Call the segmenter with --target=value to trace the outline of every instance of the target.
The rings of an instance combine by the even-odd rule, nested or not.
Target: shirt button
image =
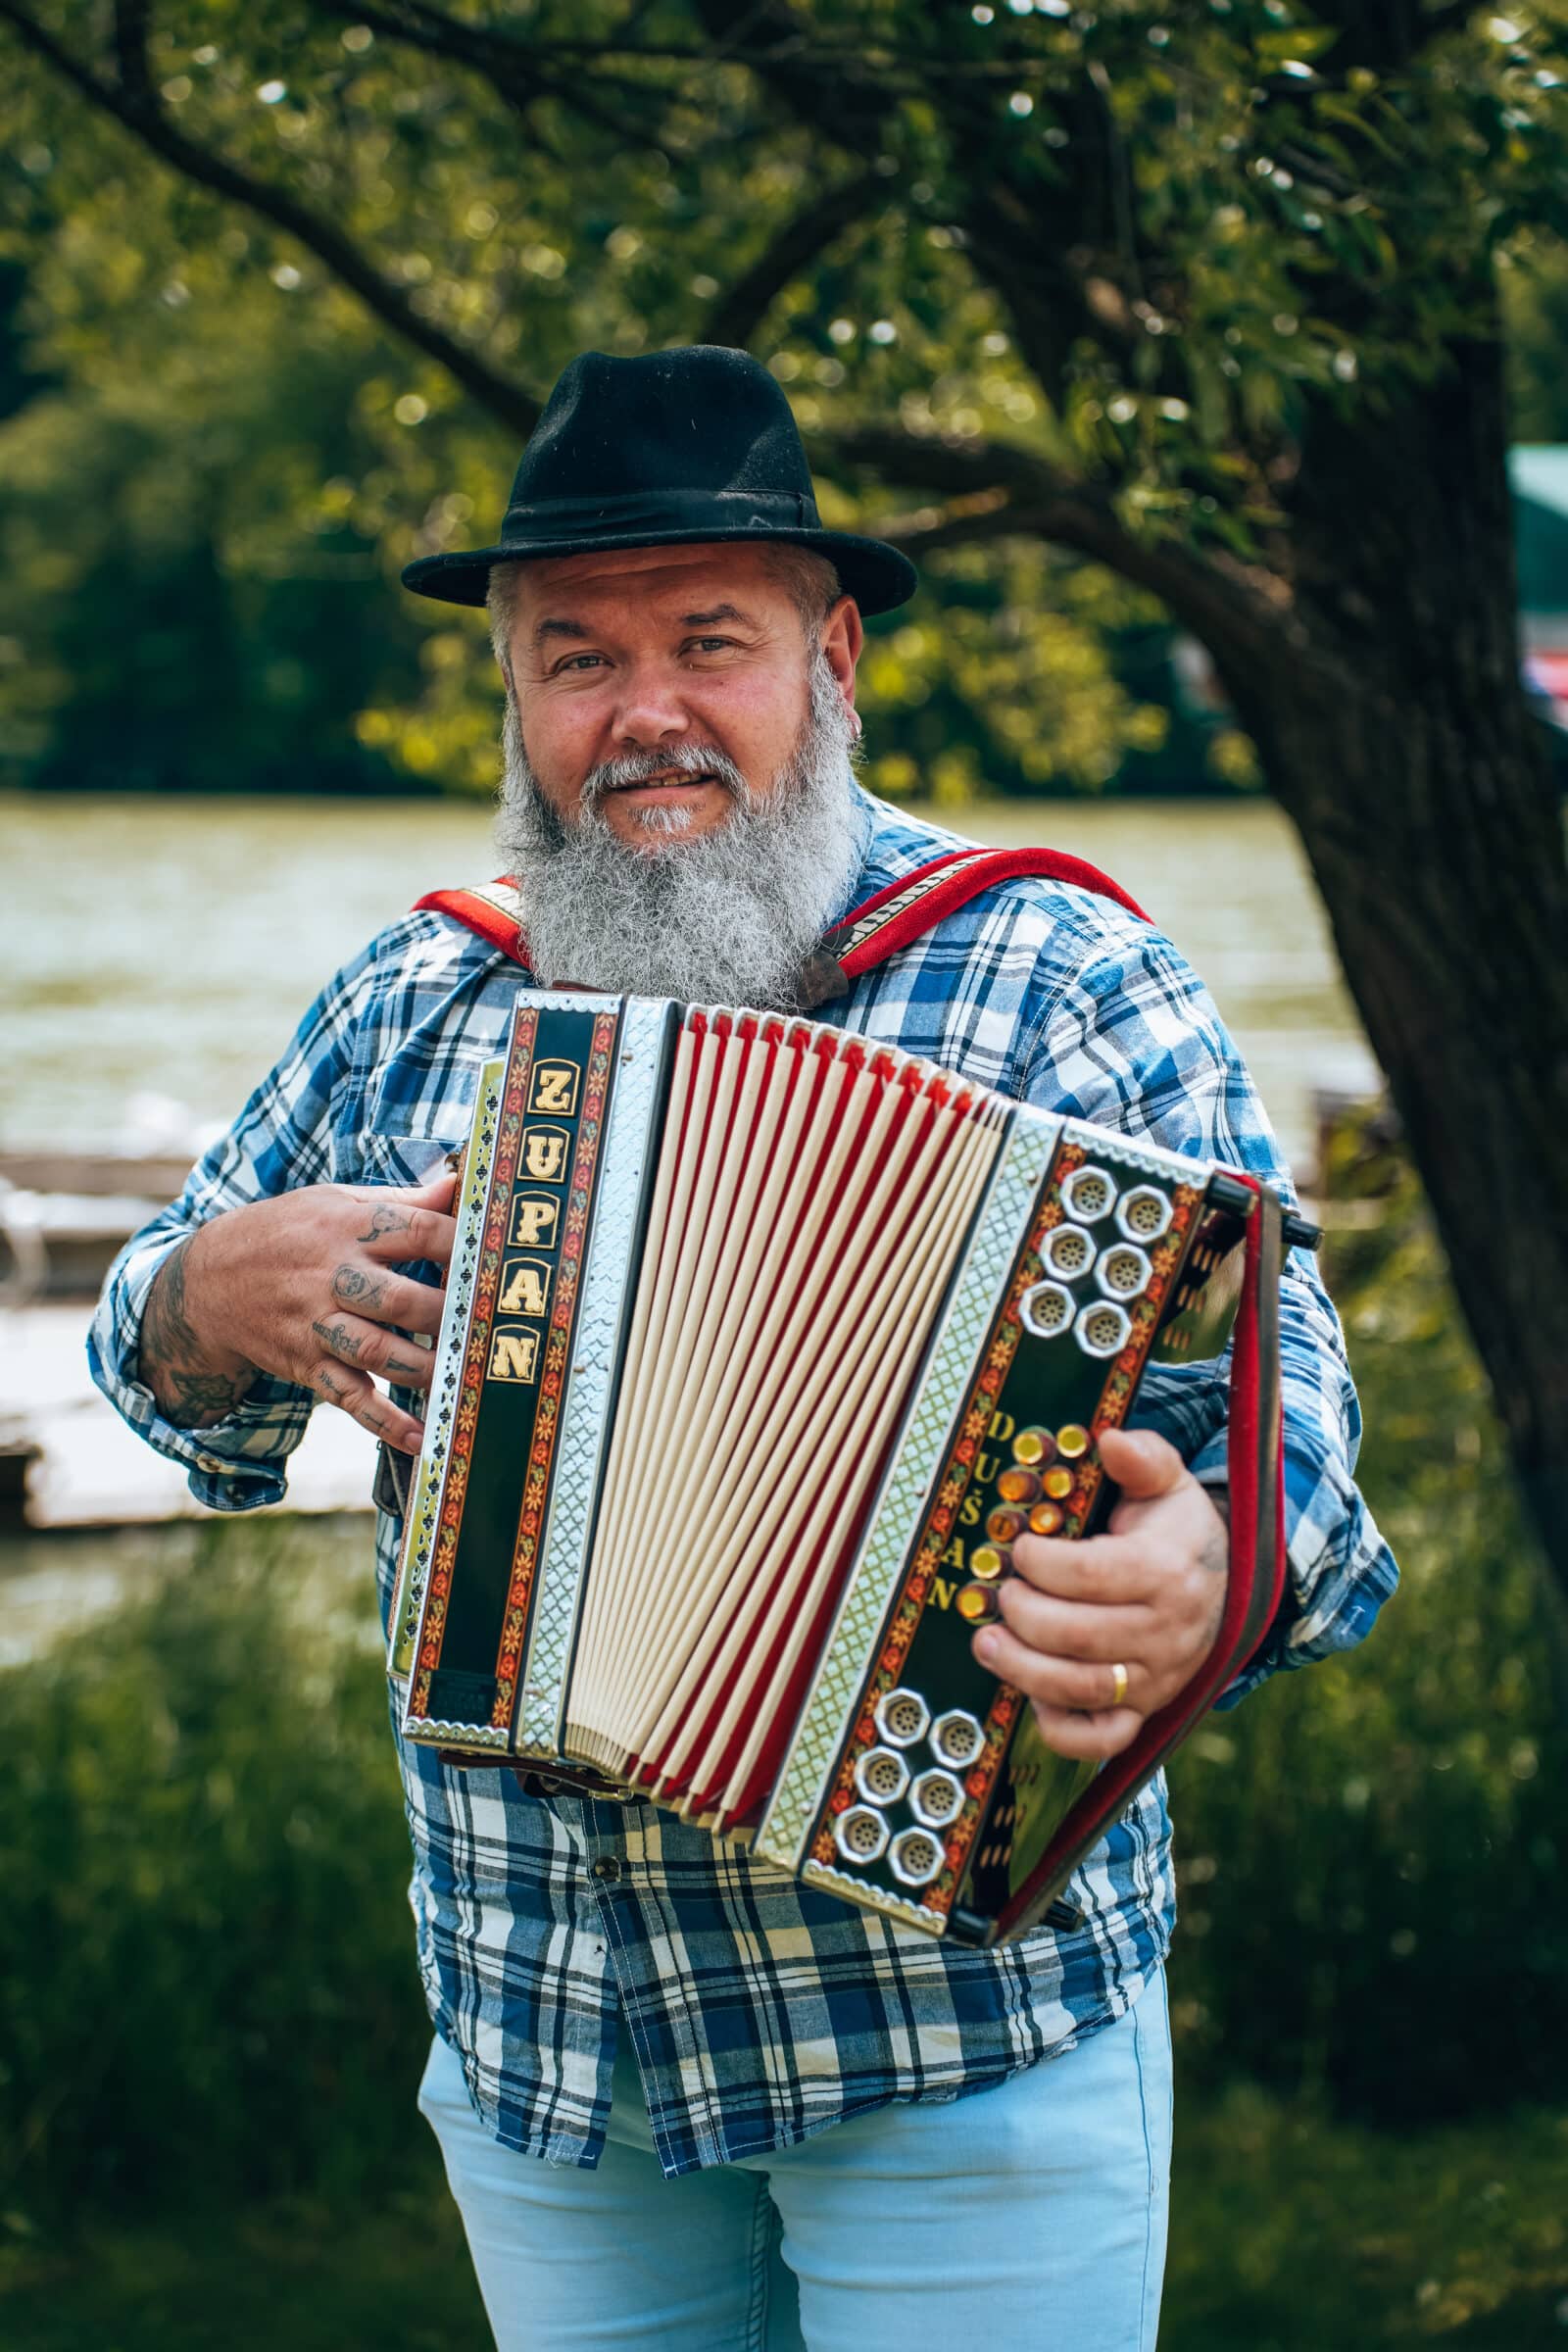
[[[621,1866],[618,1860],[612,1856],[601,1856],[591,1865],[592,1875],[603,1882],[612,1884],[619,1881],[621,1874]]]
[[[204,1472],[215,1474],[221,1473],[228,1465],[220,1457],[205,1451],[197,1456],[197,1466]]]

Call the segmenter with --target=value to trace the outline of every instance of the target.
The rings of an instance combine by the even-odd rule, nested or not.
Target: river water
[[[427,888],[489,874],[488,811],[476,803],[50,798],[0,796],[5,880],[4,960],[9,1014],[0,1087],[0,1147],[177,1152],[223,1125],[275,1056],[311,996],[335,966]],[[981,806],[949,822],[991,844],[1050,843],[1104,867],[1155,916],[1204,977],[1242,1046],[1294,1165],[1310,1167],[1314,1089],[1370,1091],[1378,1082],[1294,835],[1273,806],[1261,802],[1161,803],[1110,801]]]

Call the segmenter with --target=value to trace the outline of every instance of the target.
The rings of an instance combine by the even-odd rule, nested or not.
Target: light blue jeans
[[[893,2104],[845,2121],[797,2145],[668,2181],[660,2172],[628,2035],[622,2032],[607,2143],[597,2171],[562,2168],[505,2148],[488,2134],[469,2103],[459,2059],[437,2038],[418,2098],[440,2143],[499,2352],[600,2352],[621,2345],[669,2347],[671,2352],[1154,2352],[1165,2246],[1171,2130],[1171,2055],[1163,1970],[1130,2012],[1069,2052],[956,2102]]]

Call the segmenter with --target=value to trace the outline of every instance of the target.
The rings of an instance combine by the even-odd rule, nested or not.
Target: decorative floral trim
[[[550,1483],[587,1228],[603,1130],[617,1014],[606,1011],[596,1017],[585,1069],[583,1099],[568,1188],[567,1211],[554,1287],[554,1300],[541,1373],[533,1437],[516,1530],[506,1611],[496,1668],[497,1692],[491,1719],[492,1728],[510,1729]]]
[[[518,1007],[499,1115],[496,1145],[453,1434],[450,1445],[416,1673],[408,1708],[410,1718],[428,1719],[432,1676],[439,1666],[453,1570],[468,1478],[506,1238],[511,1193],[517,1164],[538,1017],[536,1007]]]

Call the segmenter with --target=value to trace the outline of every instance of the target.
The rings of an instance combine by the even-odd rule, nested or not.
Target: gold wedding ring
[[[1126,1697],[1129,1686],[1129,1677],[1127,1667],[1119,1662],[1112,1665],[1113,1690],[1110,1704],[1114,1707],[1120,1706]]]

